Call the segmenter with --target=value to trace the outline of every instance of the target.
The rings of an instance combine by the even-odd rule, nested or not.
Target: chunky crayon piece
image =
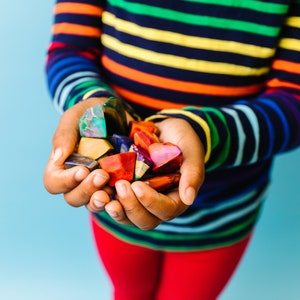
[[[102,105],[97,105],[95,106],[87,109],[83,115],[78,122],[80,134],[81,137],[105,138],[107,137],[107,131],[106,124],[102,107]]]
[[[96,138],[92,138],[82,137],[80,140],[77,151],[80,154],[91,158],[95,160],[99,159],[99,158],[108,153],[108,152],[113,150],[113,147],[108,140],[104,139]]]
[[[99,166],[98,162],[90,158],[76,153],[72,153],[66,160],[64,163],[64,164],[67,169],[72,167],[79,166],[83,166],[87,168],[91,171],[95,170],[95,169],[99,168]]]
[[[154,172],[161,173],[169,173],[177,171],[180,167],[182,163],[183,159],[182,153],[178,146],[175,145],[167,142],[168,143],[154,143],[149,146],[149,152],[152,162],[153,160],[154,166],[152,169]]]
[[[145,132],[146,131],[152,133],[156,135],[159,135],[159,129],[156,127],[154,122],[148,121],[137,121],[131,120],[129,126],[130,126],[130,130],[129,137],[132,138],[137,131],[141,131]]]
[[[135,166],[136,158],[137,154],[134,152],[125,152],[108,156],[107,156],[98,160],[99,163],[102,169],[106,170],[110,176],[109,184],[110,186],[114,186],[117,180],[123,179],[125,180],[132,181],[134,178]]]
[[[116,153],[127,152],[128,152],[132,144],[133,146],[133,139],[130,138],[126,136],[115,134],[113,134],[110,139],[111,143],[113,146]]]
[[[129,151],[137,153],[136,163],[135,168],[135,174],[134,179],[137,180],[141,179],[146,173],[153,165],[153,163],[149,155],[145,150],[140,147],[139,147],[134,144],[130,147]]]
[[[125,111],[123,106],[121,102],[118,98],[114,97],[111,97],[107,99],[107,100],[103,105],[103,109],[106,125],[107,131],[107,135],[110,136],[114,134],[124,135],[128,135],[128,128]]]
[[[180,177],[180,173],[173,173],[175,174],[170,174],[158,176],[146,179],[142,181],[147,184],[157,191],[160,192],[166,192],[177,187],[179,183]]]
[[[158,137],[153,133],[151,133],[147,131],[136,131],[133,137],[134,143],[135,145],[142,148],[148,152],[149,152],[149,146],[154,143],[158,143],[160,142]]]

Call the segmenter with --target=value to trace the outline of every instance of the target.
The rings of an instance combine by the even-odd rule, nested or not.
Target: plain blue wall
[[[50,37],[51,16],[53,1],[28,0],[11,6],[8,1],[1,0],[0,14],[1,60],[0,76],[1,92],[1,137],[0,155],[1,159],[0,188],[1,201],[0,206],[0,299],[9,300],[83,300],[91,298],[105,300],[110,299],[110,286],[104,271],[98,261],[89,231],[88,214],[84,208],[74,209],[65,204],[61,196],[51,196],[44,190],[42,182],[43,171],[51,146],[51,139],[59,117],[52,107],[46,86],[44,72],[45,53]],[[279,157],[275,164],[272,189],[248,252],[233,279],[221,298],[222,300],[283,299],[295,300],[300,298],[300,234],[300,205],[299,188],[300,150]]]

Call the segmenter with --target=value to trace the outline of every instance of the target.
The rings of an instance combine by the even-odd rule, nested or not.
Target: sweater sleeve
[[[252,164],[264,160],[270,159],[276,154],[291,150],[300,145],[300,2],[296,0],[290,8],[289,15],[281,32],[277,48],[263,92],[251,99],[241,99],[229,105],[221,107],[186,107],[181,110],[162,110],[156,116],[151,116],[148,120],[157,120],[169,117],[183,118],[189,122],[198,134],[206,149],[206,167],[208,171],[220,168],[226,168]]]
[[[101,49],[100,41],[102,25],[101,22],[101,17],[105,0],[91,0],[85,1],[73,0],[69,1],[57,0],[54,9],[54,23],[52,29],[52,39],[48,49],[46,65],[46,71],[49,89],[56,109],[61,113],[83,99],[86,99],[92,96],[110,96],[115,95],[113,91],[106,83],[101,73],[100,61]]]

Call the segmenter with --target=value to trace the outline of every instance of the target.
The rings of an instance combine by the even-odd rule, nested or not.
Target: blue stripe
[[[83,58],[75,58],[73,57],[69,58],[65,57],[61,60],[59,60],[53,63],[50,68],[48,74],[49,86],[51,93],[55,94],[55,90],[61,81],[69,75],[77,71],[93,71],[98,74],[99,70],[90,62]]]
[[[268,143],[265,142],[265,144],[268,144],[268,149],[266,153],[264,158],[267,159],[268,159],[272,156],[274,147],[274,140],[272,137],[276,136],[275,135],[274,129],[271,122],[269,117],[263,109],[258,105],[254,104],[255,109],[260,112],[263,116],[267,126],[268,134]],[[259,142],[262,143],[262,141]]]
[[[282,136],[283,140],[282,144],[278,152],[280,152],[284,151],[287,147],[290,137],[290,132],[289,125],[287,121],[286,117],[283,113],[279,106],[275,103],[273,99],[263,98],[259,98],[258,101],[263,103],[267,105],[273,109],[277,114],[279,117],[281,121],[282,125],[284,131]],[[274,136],[276,136],[276,133],[274,133]]]

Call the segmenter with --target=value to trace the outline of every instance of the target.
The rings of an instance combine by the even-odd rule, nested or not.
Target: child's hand
[[[177,145],[181,150],[183,154],[183,163],[180,169],[181,177],[178,190],[172,191],[166,195],[159,193],[141,181],[136,181],[131,184],[127,181],[121,180],[116,183],[116,197],[118,201],[112,201],[106,204],[105,209],[113,219],[122,224],[133,224],[144,230],[153,229],[163,221],[171,220],[185,211],[187,207],[193,203],[198,191],[204,180],[205,171],[204,170],[204,152],[202,144],[198,137],[192,128],[185,120],[170,118],[156,124],[160,131],[160,140],[163,142],[170,142]]]
[[[74,167],[69,169],[65,169],[64,162],[69,155],[73,152],[79,139],[78,122],[81,117],[88,107],[91,107],[105,101],[106,99],[93,98],[79,103],[65,112],[62,116],[59,124],[53,138],[53,149],[46,167],[44,175],[44,184],[49,193],[56,194],[63,193],[66,202],[75,207],[86,205],[89,210],[95,212],[103,210],[106,203],[110,201],[110,197],[113,193],[112,189],[106,186],[110,176],[104,170],[98,169],[91,172],[85,167]]]

